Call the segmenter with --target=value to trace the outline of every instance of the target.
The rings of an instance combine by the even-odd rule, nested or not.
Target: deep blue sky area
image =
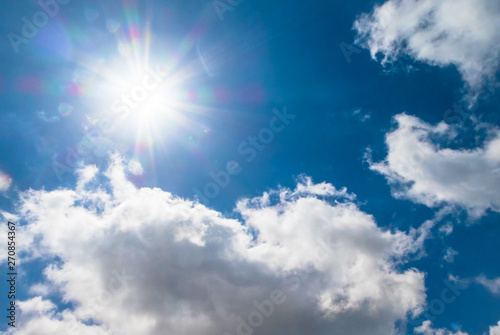
[[[15,52],[8,36],[8,32],[21,33],[24,17],[31,18],[40,8],[36,1],[7,1],[0,5],[0,172],[12,178],[12,184],[0,193],[0,209],[14,214],[19,203],[19,194],[30,189],[51,191],[60,188],[74,188],[76,184],[75,166],[94,164],[105,170],[112,152],[120,152],[126,160],[138,160],[145,171],[129,178],[138,187],[157,187],[183,198],[196,199],[229,217],[241,218],[233,211],[239,199],[260,196],[264,192],[281,187],[294,189],[300,175],[310,176],[314,182],[326,182],[355,194],[359,209],[373,216],[379,227],[407,232],[434,218],[441,205],[429,206],[394,196],[395,187],[382,175],[370,169],[365,154],[370,150],[374,161],[383,161],[387,154],[385,135],[398,127],[393,117],[404,112],[432,125],[445,121],[445,112],[463,101],[464,85],[456,66],[434,66],[403,56],[398,63],[385,67],[370,57],[369,51],[353,44],[356,36],[352,26],[361,13],[370,13],[378,1],[279,1],[245,0],[219,18],[212,1],[113,1],[79,2],[73,0],[60,5],[56,15]],[[439,298],[450,274],[466,280],[483,274],[488,278],[500,277],[498,257],[499,213],[490,210],[482,217],[471,220],[463,207],[446,216],[431,230],[422,252],[412,256],[403,268],[416,268],[426,274],[427,303]],[[152,121],[149,130],[139,130],[133,113],[120,117],[112,111],[113,102],[132,87],[127,70],[146,60],[150,69],[168,65],[172,86],[160,92],[160,98],[175,94],[166,117]],[[493,294],[477,283],[468,282],[454,302],[445,305],[444,311],[433,316],[433,327],[483,334],[500,320],[500,302],[498,294]],[[105,119],[114,125],[97,152],[72,157],[87,132]],[[18,280],[19,300],[30,298],[29,287],[40,280],[47,260],[32,260],[20,265],[26,273]],[[494,93],[479,99],[472,113],[487,123],[498,127],[500,95]],[[257,136],[278,114],[291,115],[280,132],[272,132],[272,140],[253,149],[249,137]],[[240,170],[213,198],[206,194],[206,186],[214,181],[212,176],[226,170],[233,160]],[[461,142],[448,144],[453,149],[474,148],[483,142],[475,140],[474,125],[465,120]],[[459,251],[453,263],[442,259],[448,247]],[[437,230],[447,221],[455,227],[449,236]],[[1,307],[4,311],[6,286],[3,279],[0,287]],[[58,309],[72,308],[67,302],[57,302]],[[8,329],[3,311],[0,328]],[[409,321],[407,333],[412,334],[414,325]],[[347,58],[344,46],[353,46]],[[2,276],[7,269],[2,261]]]

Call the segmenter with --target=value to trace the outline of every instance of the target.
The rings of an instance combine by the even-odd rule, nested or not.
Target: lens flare
[[[70,115],[72,112],[74,107],[72,105],[65,103],[60,103],[58,109],[60,115],[64,117]]]
[[[12,178],[7,174],[2,171],[0,171],[0,191],[5,191],[9,189],[12,183]]]

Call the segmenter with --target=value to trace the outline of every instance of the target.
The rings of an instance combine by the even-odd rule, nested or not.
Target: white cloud
[[[281,189],[280,195],[280,199],[283,201],[290,198],[302,195],[330,196],[345,198],[351,200],[355,200],[355,194],[347,194],[347,190],[345,187],[340,190],[338,190],[332,185],[328,183],[324,182],[316,184],[313,183],[312,178],[302,175],[298,179],[296,189],[292,192],[287,189]],[[257,199],[260,203],[262,198]],[[264,195],[268,196],[269,194]]]
[[[454,275],[450,274],[449,274],[448,278],[450,282],[451,282],[460,287],[464,289],[470,286],[471,282],[471,280],[469,279],[464,279]]]
[[[446,329],[436,329],[432,328],[432,324],[430,321],[426,321],[419,327],[415,328],[414,332],[415,334],[432,335],[468,335],[468,334],[461,331],[453,332]]]
[[[370,168],[384,175],[392,185],[394,197],[407,198],[434,208],[443,204],[457,205],[467,209],[471,217],[481,217],[488,209],[500,213],[500,198],[497,193],[500,188],[500,175],[496,172],[500,166],[500,131],[496,128],[491,127],[489,136],[482,145],[473,149],[450,149],[437,142],[436,138],[451,140],[457,135],[453,128],[442,122],[434,126],[426,123],[416,117],[404,114],[394,116],[398,127],[386,135],[386,142],[388,149],[387,157],[382,162],[374,163],[367,157]]]
[[[30,313],[46,313],[54,310],[56,307],[53,303],[47,300],[44,300],[40,297],[36,297],[26,301],[21,301],[18,303],[19,307],[25,314]]]
[[[485,275],[481,275],[477,277],[476,277],[475,281],[480,284],[482,285],[494,294],[500,294],[500,278],[493,279],[489,279],[484,276]]]
[[[16,222],[20,220],[19,216],[16,215],[2,210],[0,210],[0,216],[4,219],[2,220],[6,221]]]
[[[60,120],[58,116],[50,116],[49,118],[44,110],[38,110],[40,111],[36,111],[37,117],[45,122],[50,123]]]
[[[352,202],[353,196],[326,183],[313,184],[310,178],[303,177],[295,190],[281,189],[269,192],[262,197],[238,201],[237,208],[245,221],[224,218],[220,213],[156,188],[136,188],[125,179],[123,163],[116,157],[105,175],[110,179],[111,193],[84,184],[90,174],[80,174],[79,191],[68,189],[29,191],[23,195],[19,212],[28,222],[22,232],[33,254],[50,263],[44,271],[45,283],[60,292],[65,302],[71,302],[74,308],[56,312],[49,300],[34,298],[24,303],[23,322],[15,334],[59,334],[66,329],[75,329],[75,334],[176,334],[201,333],[209,335],[242,334],[252,326],[257,333],[290,334],[389,334],[393,332],[395,322],[421,311],[426,299],[423,274],[415,269],[400,271],[399,266],[418,243],[418,235],[379,229],[372,216],[363,212]],[[62,263],[50,262],[55,257],[62,259]],[[265,306],[255,307],[265,301]]]
[[[406,54],[416,60],[433,65],[444,67],[451,65],[456,66],[471,93],[475,93],[487,82],[493,79],[498,69],[500,57],[500,3],[495,0],[390,0],[379,6],[375,6],[372,13],[360,15],[354,23],[354,28],[357,32],[357,42],[370,50],[373,59],[377,59],[377,55],[382,55],[381,64],[391,63]]]
[[[61,312],[56,312],[56,307],[50,300],[44,300],[39,297],[35,297],[26,301],[21,301],[18,303],[22,318],[22,324],[16,324],[16,331],[10,330],[5,334],[28,335],[107,335],[111,334],[100,326],[84,324],[81,320],[78,320],[74,314],[68,310]]]
[[[414,333],[414,334],[431,335],[468,335],[468,333],[463,332],[459,330],[455,332],[445,329],[436,329],[432,328],[432,324],[430,321],[426,321],[419,327],[415,328]],[[489,335],[500,335],[500,321],[499,321],[497,326],[490,326],[489,331]]]
[[[49,286],[45,284],[37,283],[38,284],[34,284],[29,288],[29,292],[31,295],[42,296],[47,296],[50,292],[50,288]]]
[[[371,118],[371,114],[368,112],[363,113],[361,109],[357,109],[352,112],[352,115],[357,118],[362,122],[364,122],[370,119]]]
[[[141,164],[137,160],[133,160],[129,162],[128,167],[128,171],[133,175],[142,175],[143,173],[143,168]]]
[[[496,326],[490,326],[490,335],[500,335],[500,320]]]
[[[481,285],[493,294],[500,294],[500,278],[489,279],[483,274],[482,274],[474,278],[467,278],[463,279],[452,275],[451,274],[449,280],[462,287],[467,287],[474,283]]]
[[[84,186],[90,182],[97,175],[98,171],[97,167],[94,165],[89,165],[77,170],[76,172],[78,176],[77,191],[80,192],[83,190]]]
[[[449,263],[453,263],[454,261],[454,257],[459,254],[457,251],[451,248],[447,248],[446,251],[445,255],[443,257],[444,260]]]
[[[451,222],[447,222],[446,224],[440,227],[438,231],[446,236],[450,235],[453,231],[453,224]]]

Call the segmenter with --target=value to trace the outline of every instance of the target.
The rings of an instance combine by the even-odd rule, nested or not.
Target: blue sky
[[[0,328],[7,334],[147,334],[199,332],[206,334],[459,334],[500,334],[500,270],[497,258],[500,210],[500,126],[497,72],[500,59],[500,6],[494,1],[322,1],[312,4],[301,1],[109,1],[90,4],[71,1],[44,0],[2,4],[0,53],[0,216],[17,224],[19,270],[16,329],[0,319]],[[273,309],[261,311],[253,302],[271,301]],[[9,304],[3,292],[2,305]],[[6,223],[1,232],[7,237]]]

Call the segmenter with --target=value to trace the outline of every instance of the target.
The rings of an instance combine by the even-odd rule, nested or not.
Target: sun
[[[125,79],[128,86],[120,96],[113,104],[114,112],[122,110],[134,117],[142,119],[147,119],[151,121],[159,121],[167,115],[171,115],[176,103],[174,91],[179,89],[178,82],[176,87],[172,81],[167,70],[157,65],[154,70],[149,68],[140,70],[138,75],[134,73],[130,78]]]
[[[171,66],[158,63],[154,65],[144,64],[122,64],[115,62],[113,67],[109,69],[109,73],[103,89],[104,94],[113,97],[105,113],[119,120],[119,131],[129,134],[135,134],[136,142],[141,138],[153,138],[157,142],[167,135],[166,129],[171,129],[173,125],[182,122],[182,119],[186,118],[184,104],[182,97],[184,92],[179,76]]]
[[[117,42],[103,47],[97,52],[80,56],[77,60],[81,72],[74,75],[84,83],[77,90],[81,96],[86,98],[85,105],[89,106],[87,119],[96,124],[105,119],[111,120],[103,123],[111,125],[112,132],[105,135],[113,142],[126,143],[130,147],[140,147],[141,152],[149,151],[151,157],[156,149],[162,149],[161,154],[167,152],[170,145],[192,145],[185,140],[192,133],[205,128],[203,117],[214,111],[210,104],[211,95],[215,96],[215,89],[209,91],[203,86],[198,86],[206,74],[203,68],[199,65],[198,58],[193,59],[191,52],[196,45],[196,39],[193,34],[182,37],[162,37],[162,43],[154,43],[156,38],[151,32],[149,23],[140,24],[129,17],[120,26],[112,31]]]
[[[131,64],[119,59],[112,59],[107,62],[113,64],[100,74],[99,90],[103,96],[110,97],[108,112],[123,117],[125,116],[135,118],[139,116],[151,119],[156,118],[157,120],[172,111],[175,105],[180,103],[177,99],[181,90],[181,82],[174,82],[175,77],[168,65],[164,65],[157,63],[154,67],[146,63],[142,64]]]

